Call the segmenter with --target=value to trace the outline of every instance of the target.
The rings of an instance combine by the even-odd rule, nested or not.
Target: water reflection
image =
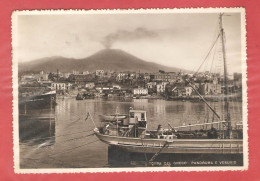
[[[48,109],[43,109],[39,110],[27,110],[27,114],[20,114],[19,117],[19,139],[21,143],[32,144],[30,145],[38,144],[53,145],[55,141],[55,112],[53,109],[52,111]]]
[[[20,146],[21,168],[29,168],[33,167],[42,168],[79,167],[79,168],[102,167],[108,166],[108,146],[98,140],[95,136],[91,136],[94,127],[89,118],[86,122],[87,113],[90,112],[93,119],[97,125],[101,124],[100,114],[115,113],[116,109],[121,113],[128,113],[130,107],[137,109],[143,109],[147,111],[148,129],[156,129],[159,123],[164,127],[168,127],[168,122],[173,126],[177,126],[195,123],[201,123],[206,121],[207,115],[212,118],[212,112],[210,112],[203,102],[196,102],[170,101],[151,99],[136,99],[110,98],[108,99],[90,99],[78,101],[74,99],[58,99],[55,109],[55,121],[45,120],[47,121],[28,121],[29,119],[21,116],[19,120],[20,128],[19,132],[21,145]],[[41,149],[35,149],[35,146],[24,144],[26,140],[32,140],[36,138],[42,138],[44,137],[50,137],[54,140],[49,148]],[[242,102],[238,102],[230,104],[231,118],[233,124],[242,120]],[[211,102],[211,106],[216,108],[217,112],[221,115],[223,111],[223,107],[221,102]],[[30,115],[46,116],[50,117],[50,110],[40,110]],[[37,162],[32,163],[29,158],[37,159]],[[201,127],[195,127],[191,129],[201,129]],[[213,121],[211,118],[207,121]]]

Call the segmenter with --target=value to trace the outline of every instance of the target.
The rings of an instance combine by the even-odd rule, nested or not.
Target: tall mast
[[[223,58],[224,68],[224,87],[225,85],[224,94],[225,95],[224,97],[225,107],[224,105],[226,115],[225,116],[227,124],[227,128],[225,136],[225,138],[231,138],[231,123],[229,110],[228,93],[228,89],[227,68],[226,56],[225,47],[225,40],[224,38],[225,34],[222,23],[222,18],[224,14],[222,12],[219,17],[220,33],[222,45]]]

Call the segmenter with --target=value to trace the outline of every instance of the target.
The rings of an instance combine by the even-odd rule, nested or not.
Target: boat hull
[[[243,153],[243,143],[242,139],[174,139],[170,140],[162,139],[147,139],[128,137],[113,136],[102,134],[97,130],[94,130],[96,136],[102,141],[110,145],[116,146],[121,149],[127,152],[146,153],[157,153],[160,149],[160,153],[194,153],[204,154],[202,153],[213,154],[234,154]],[[162,147],[165,145],[164,149]]]
[[[126,116],[124,115],[117,115],[119,116],[113,115],[101,115],[101,118],[105,121],[113,121],[120,120],[120,121],[126,118]]]
[[[160,167],[186,167],[193,166],[191,167],[198,166],[243,166],[243,154],[237,153],[239,154],[215,154],[209,153],[211,154],[205,153],[202,154],[198,153],[164,153],[160,154],[152,161],[150,161],[154,154],[155,153],[147,153],[127,152],[117,146],[109,145],[108,148],[108,164],[112,167],[133,167],[140,166],[138,167],[148,166],[155,167],[153,166]]]
[[[19,110],[23,111],[27,109],[27,110],[38,109],[50,109],[55,107],[56,103],[56,92],[49,92],[49,93],[38,95],[31,96],[25,97],[19,97]]]

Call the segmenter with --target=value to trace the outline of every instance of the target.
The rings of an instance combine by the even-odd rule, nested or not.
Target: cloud
[[[136,28],[134,31],[118,30],[117,32],[108,34],[109,35],[105,36],[101,42],[105,47],[106,48],[110,48],[112,47],[114,43],[121,41],[125,41],[124,42],[128,41],[132,41],[136,40],[145,39],[155,38],[159,37],[159,34],[154,31],[148,30],[145,28],[144,28],[138,27],[140,28]]]

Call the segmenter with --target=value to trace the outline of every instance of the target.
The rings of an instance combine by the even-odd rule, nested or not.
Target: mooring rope
[[[32,139],[24,141],[21,143],[25,143],[33,141],[42,140],[47,139],[60,137],[72,135],[83,133],[86,133],[90,131],[93,131],[93,129],[89,130],[86,130],[84,131],[71,133],[62,135],[56,135],[47,137],[39,138]]]
[[[70,152],[78,148],[80,148],[88,145],[93,143],[97,141],[97,139],[93,141],[79,146],[75,147],[72,148],[65,151],[54,153],[56,154],[52,154],[52,156],[55,155],[57,155]]]

